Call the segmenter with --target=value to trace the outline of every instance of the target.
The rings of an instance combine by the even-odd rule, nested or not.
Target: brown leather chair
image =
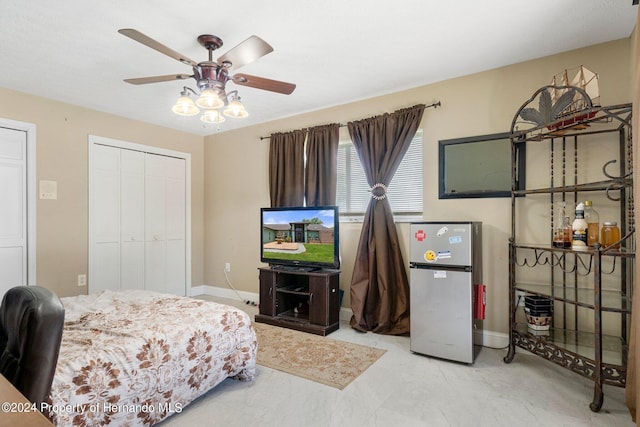
[[[36,286],[19,286],[10,289],[4,296],[0,309],[0,373],[4,376],[29,400],[39,406],[48,398],[56,367],[64,323],[64,308],[59,298],[50,290]]]

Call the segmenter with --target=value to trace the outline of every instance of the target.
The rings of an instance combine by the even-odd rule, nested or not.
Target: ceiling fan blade
[[[289,95],[295,90],[296,86],[295,84],[279,81],[269,79],[245,74],[235,74],[232,78],[233,82],[239,85],[251,87],[255,88],[279,93]]]
[[[182,80],[194,77],[193,75],[183,74],[170,74],[172,75],[167,75],[147,77],[140,78],[124,79],[125,82],[136,85],[146,84],[153,83],[177,80]]]
[[[124,28],[126,29],[119,29],[118,32],[142,44],[179,61],[192,67],[197,65],[197,62],[185,56],[180,53],[169,48],[155,40],[134,29]]]
[[[265,55],[273,51],[273,48],[266,42],[258,36],[253,35],[237,45],[220,57],[218,59],[218,63],[230,62],[232,64],[231,69],[237,69],[260,58]]]

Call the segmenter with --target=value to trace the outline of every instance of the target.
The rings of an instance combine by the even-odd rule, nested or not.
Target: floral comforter
[[[254,379],[257,350],[257,340],[248,315],[242,311],[233,307],[195,299],[142,291],[103,292],[96,295],[61,298],[65,308],[65,323],[59,358],[48,403],[43,410],[57,426],[151,425],[183,409],[189,403],[229,377],[247,381]]]

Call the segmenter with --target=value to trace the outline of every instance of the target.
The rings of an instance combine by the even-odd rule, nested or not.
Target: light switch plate
[[[40,199],[57,200],[57,181],[41,180],[39,183],[39,191]]]

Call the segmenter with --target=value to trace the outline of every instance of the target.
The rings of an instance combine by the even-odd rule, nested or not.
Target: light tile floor
[[[510,365],[502,362],[507,350],[483,348],[473,365],[455,363],[415,354],[409,350],[409,338],[357,332],[342,322],[339,330],[331,334],[330,338],[386,349],[386,353],[343,391],[258,365],[256,379],[252,382],[241,382],[229,379],[163,423],[164,427],[193,426],[343,426],[347,427],[366,426],[492,426],[633,426],[624,398],[624,389],[606,386],[604,403],[600,413],[593,413],[588,407],[593,395],[593,382],[520,349]],[[239,301],[202,297],[243,308],[253,318],[258,308],[243,304]]]

